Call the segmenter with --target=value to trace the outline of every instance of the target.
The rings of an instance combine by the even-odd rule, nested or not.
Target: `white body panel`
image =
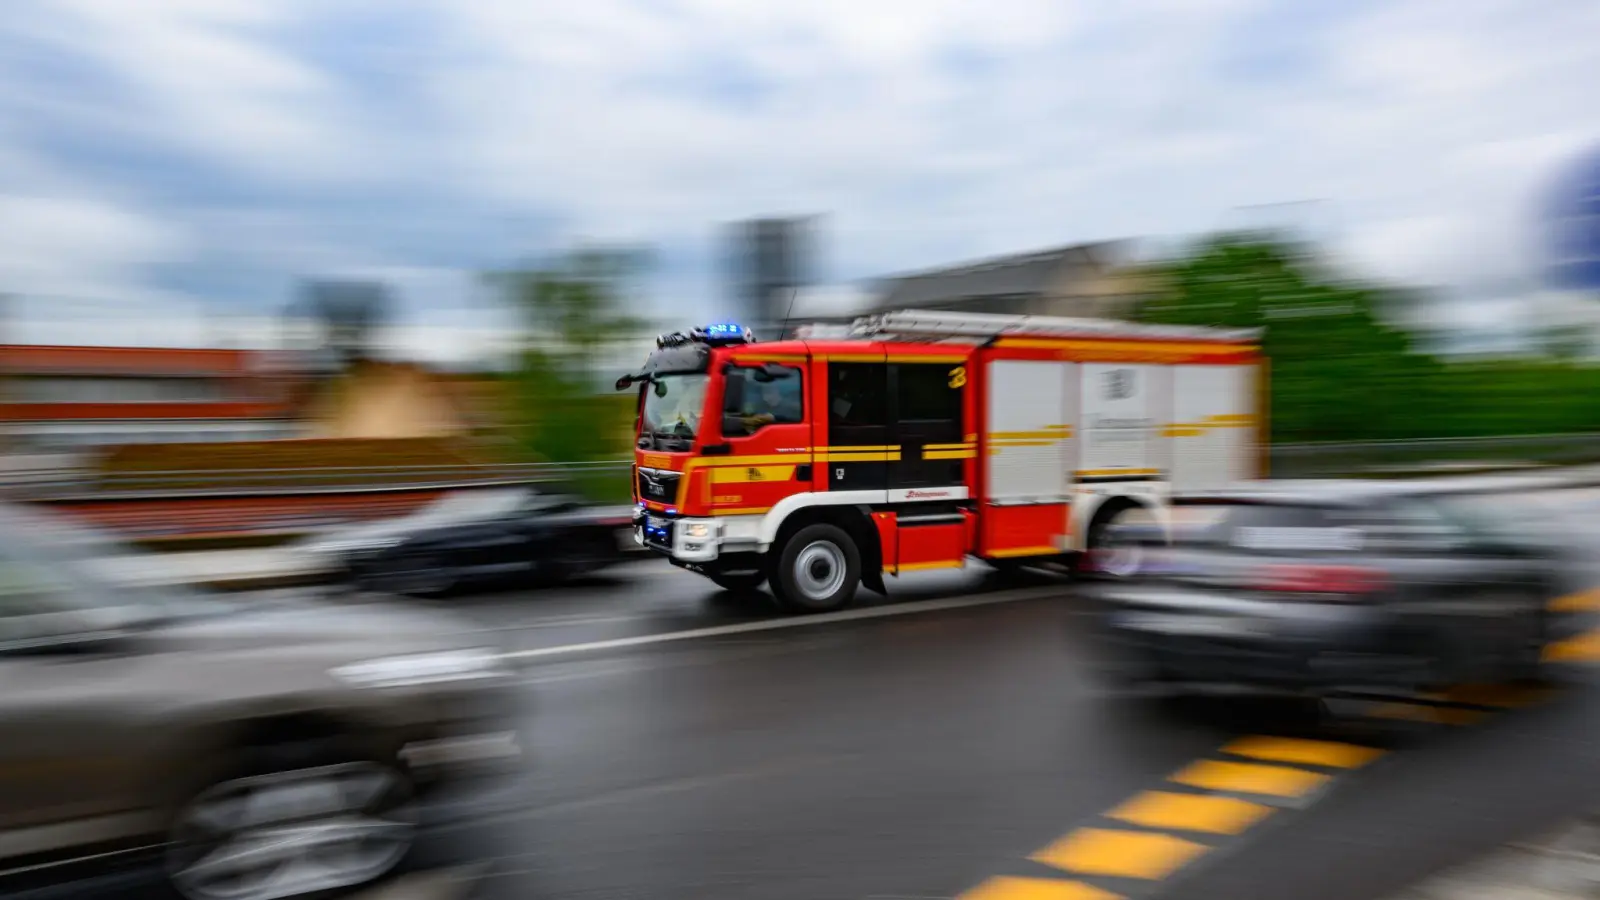
[[[1171,377],[1170,367],[1144,364],[1084,363],[1081,367],[1081,443],[1080,470],[1096,474],[1125,469],[1133,473],[1156,475],[1164,471],[1167,456],[1160,437],[1169,401]]]
[[[1073,377],[1074,364],[1057,362],[1000,360],[989,363],[987,374],[987,420],[979,437],[986,468],[986,499],[1001,504],[1061,503],[1066,499],[1067,486],[1062,473],[1071,473],[1072,419],[1065,416],[1073,405],[1065,396],[1067,382]]]
[[[1176,386],[1174,414],[1167,432],[1173,462],[1170,478],[1174,490],[1185,492],[1218,488],[1235,481],[1255,477],[1259,417],[1256,410],[1256,366],[1173,366]]]

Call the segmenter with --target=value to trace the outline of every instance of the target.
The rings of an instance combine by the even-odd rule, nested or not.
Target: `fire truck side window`
[[[731,434],[752,434],[764,426],[774,424],[797,424],[804,421],[803,376],[799,369],[787,367],[787,377],[772,378],[765,376],[756,368],[735,367],[727,373],[728,380],[739,379],[742,383],[737,389],[728,391],[730,401],[737,397],[737,402],[726,404],[724,411],[725,419],[737,419],[742,430]],[[725,434],[730,433],[725,424]]]
[[[958,440],[962,413],[962,392],[952,381],[952,365],[901,364],[897,367],[898,383],[899,419],[903,422],[930,422],[949,423],[954,427],[949,429],[954,435],[950,440]]]
[[[887,368],[885,364],[867,363],[837,363],[829,362],[829,417],[830,431],[836,434],[839,428],[882,428],[887,426]]]

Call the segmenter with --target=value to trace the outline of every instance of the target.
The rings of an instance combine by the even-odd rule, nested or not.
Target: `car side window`
[[[1410,555],[1447,553],[1472,543],[1474,536],[1445,517],[1429,503],[1416,500],[1400,500],[1388,504],[1376,512],[1367,530],[1372,538],[1375,550],[1397,554]]]
[[[727,373],[728,380],[739,379],[742,383],[738,388],[727,392],[731,402],[725,404],[724,418],[738,420],[742,430],[734,436],[753,434],[765,426],[775,424],[797,424],[804,421],[803,374],[799,368],[786,367],[786,377],[772,377],[755,368],[735,367]]]
[[[48,566],[27,559],[0,557],[0,646],[59,635],[71,629],[79,621],[70,611],[75,609],[71,599],[74,587],[52,574]]]

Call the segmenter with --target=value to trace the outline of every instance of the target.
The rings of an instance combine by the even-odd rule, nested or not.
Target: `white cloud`
[[[333,195],[354,185],[451,199],[439,217],[553,217],[571,238],[641,238],[676,246],[703,246],[719,222],[750,215],[824,212],[830,274],[857,277],[1070,241],[1194,232],[1230,224],[1238,206],[1320,198],[1342,254],[1376,274],[1467,289],[1532,271],[1533,197],[1558,166],[1600,134],[1591,86],[1600,82],[1600,5],[1416,0],[1311,9],[1290,0],[1166,0],[1103,4],[1018,0],[982,5],[955,0],[754,4],[732,0],[588,0],[582,3],[416,0],[359,7],[426,24],[420,45],[392,48],[393,71],[357,80],[298,43],[306,27],[353,7],[296,0],[37,0],[47,15],[8,27],[34,44],[89,59],[125,84],[136,135],[225,166],[246,185],[314,184]],[[335,234],[314,212],[236,204],[184,219],[209,257],[289,270],[441,266],[375,248],[371,234]],[[95,277],[139,286],[143,272],[128,257],[179,254],[184,235],[150,216],[157,186],[131,175],[105,203],[154,227],[144,239],[114,211],[87,230],[107,247]],[[709,307],[713,275],[675,272],[657,284],[658,317]],[[410,120],[398,123],[366,113],[374,91],[408,99]],[[0,133],[0,171],[12,144]]]
[[[39,0],[35,14],[10,27],[22,39],[96,65],[121,83],[123,96],[114,120],[128,136],[178,146],[253,178],[273,180],[350,178],[374,171],[364,134],[342,122],[340,85],[296,55],[295,48],[283,45],[283,32],[315,8],[297,0],[153,0],[131,4],[120,0]]]

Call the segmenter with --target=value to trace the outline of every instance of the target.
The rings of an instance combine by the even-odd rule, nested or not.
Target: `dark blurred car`
[[[465,623],[403,607],[230,600],[164,589],[157,591],[117,585],[98,576],[94,563],[116,549],[73,527],[0,505],[0,832],[0,896],[26,896],[55,887],[67,896],[149,896],[173,890],[193,900],[262,900],[325,893],[367,884],[431,858],[429,866],[470,862],[440,829],[458,829],[507,788],[520,765],[518,689],[499,652],[468,638]]]
[[[1514,493],[1488,491],[1486,482],[1283,481],[1257,483],[1178,501],[1169,530],[1158,527],[1129,528],[1116,542],[1142,548],[1141,568],[1135,576],[1101,588],[1107,671],[1119,685],[1169,694],[1221,691],[1323,693],[1347,690],[1426,690],[1468,683],[1499,683],[1544,677],[1541,653],[1546,643],[1571,633],[1573,621],[1548,609],[1551,599],[1584,587],[1579,569],[1586,555],[1559,526],[1553,511]]]
[[[632,508],[597,508],[571,495],[529,487],[467,493],[410,516],[333,532],[311,541],[303,548],[326,559],[353,584],[365,590],[416,596],[439,596],[461,588],[536,581],[550,582],[582,577],[622,561],[636,546],[632,536]]]

